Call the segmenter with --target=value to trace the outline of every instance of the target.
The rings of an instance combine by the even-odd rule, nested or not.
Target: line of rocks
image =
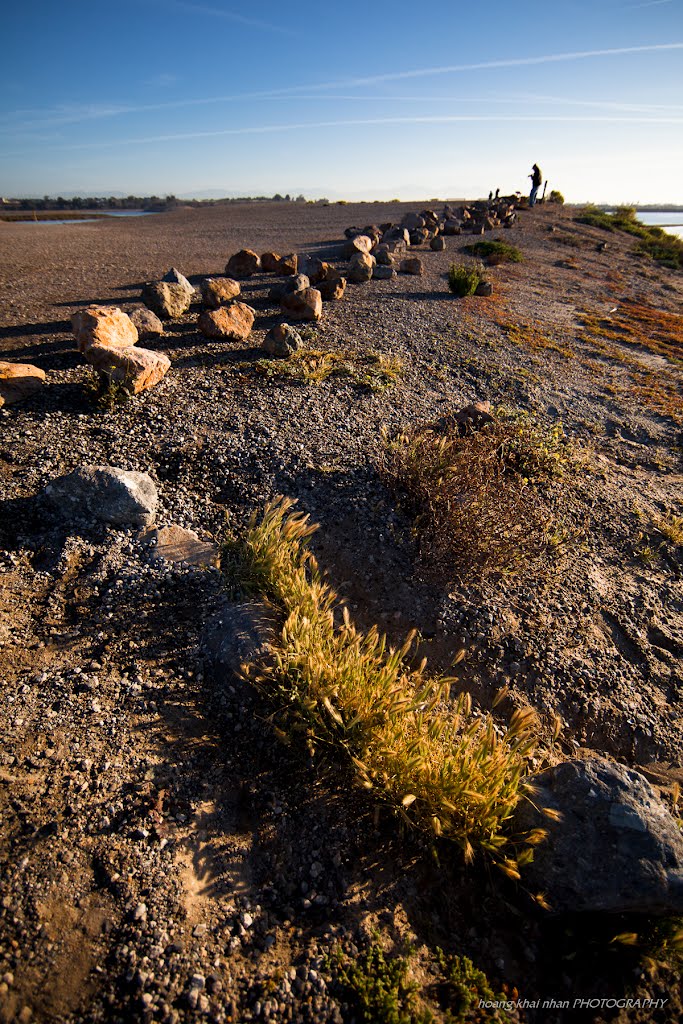
[[[406,214],[400,223],[347,228],[340,256],[349,262],[345,271],[314,256],[266,252],[261,255],[245,248],[229,257],[223,277],[208,277],[202,282],[200,297],[188,279],[174,266],[159,280],[146,283],[140,294],[142,306],[127,314],[118,308],[94,304],[74,314],[71,321],[77,348],[103,381],[121,385],[133,395],[157,385],[170,369],[171,362],[166,352],[139,347],[138,341],[162,338],[164,322],[182,318],[199,298],[204,308],[197,319],[197,327],[207,339],[244,342],[251,336],[257,312],[242,300],[240,282],[258,273],[270,273],[286,278],[269,289],[268,298],[279,305],[288,322],[317,322],[322,316],[324,301],[340,301],[347,291],[347,281],[358,285],[373,280],[393,280],[399,273],[421,276],[424,268],[420,257],[407,254],[407,248],[429,244],[432,251],[445,250],[445,235],[488,230],[501,224],[510,227],[514,220],[514,196],[491,203],[473,203],[455,210],[446,206],[440,216],[430,210]],[[45,371],[32,365],[0,362],[0,407],[32,395],[45,381]],[[286,321],[268,330],[263,346],[268,355],[285,359],[304,346],[300,334]],[[476,294],[491,295],[488,281]]]

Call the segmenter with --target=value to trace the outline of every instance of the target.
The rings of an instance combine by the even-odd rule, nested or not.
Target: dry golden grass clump
[[[264,594],[285,611],[286,620],[270,663],[249,674],[279,708],[284,738],[294,729],[304,733],[310,745],[324,744],[343,756],[363,787],[391,806],[405,822],[458,843],[468,861],[477,850],[489,852],[504,871],[518,878],[517,859],[507,853],[506,824],[522,794],[528,758],[535,745],[536,716],[529,710],[515,710],[506,732],[499,736],[490,716],[473,716],[469,695],[462,695],[453,706],[449,696],[453,679],[427,677],[425,660],[416,669],[408,663],[414,634],[398,649],[390,648],[375,626],[366,634],[357,629],[320,572],[306,542],[315,530],[305,515],[290,512],[294,501],[280,497],[268,504],[260,522],[253,518],[245,538],[226,547],[224,565],[242,592]],[[524,839],[531,846],[544,837],[540,829]]]
[[[261,359],[251,363],[240,364],[240,369],[268,379],[284,379],[304,384],[319,384],[333,377],[342,378],[358,386],[374,391],[382,391],[396,383],[403,374],[403,363],[400,357],[389,354],[344,350],[333,352],[307,348],[294,352],[288,359]]]
[[[562,427],[543,428],[526,416],[500,416],[480,430],[463,433],[456,421],[442,429],[421,428],[402,435],[388,446],[382,468],[387,483],[407,498],[425,564],[450,579],[514,573],[547,554],[560,534],[551,505],[538,486],[563,475],[568,462]]]

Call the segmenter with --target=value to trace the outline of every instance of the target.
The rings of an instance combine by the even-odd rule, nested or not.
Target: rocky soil
[[[225,594],[219,568],[163,558],[140,530],[101,525],[84,510],[62,520],[41,490],[54,478],[86,464],[150,473],[160,491],[157,525],[186,527],[216,545],[276,493],[290,494],[320,527],[312,548],[359,624],[377,623],[397,642],[416,625],[429,663],[444,671],[463,646],[462,683],[486,709],[499,685],[509,683],[511,705],[532,705],[549,731],[554,714],[562,717],[561,756],[598,752],[644,773],[673,808],[676,782],[683,783],[680,656],[683,650],[682,549],[662,533],[662,523],[681,515],[681,320],[682,276],[634,253],[634,239],[577,224],[572,210],[547,206],[521,212],[513,229],[487,234],[520,247],[524,262],[491,268],[492,297],[457,300],[447,290],[448,267],[472,237],[447,236],[445,252],[421,248],[425,274],[349,285],[342,301],[325,303],[322,321],[303,331],[309,350],[343,354],[352,372],[315,382],[277,375],[260,346],[280,315],[268,296],[272,274],[244,281],[242,295],[258,314],[247,343],[210,342],[197,331],[197,305],[146,347],[166,351],[173,365],[158,387],[105,410],[94,403],[91,370],[76,352],[68,318],[89,303],[138,306],[141,286],[176,266],[197,286],[240,248],[306,253],[336,262],[345,226],[399,220],[412,205],[317,206],[259,203],[82,224],[0,223],[1,359],[37,364],[48,377],[35,397],[0,410],[0,872],[0,1019],[7,1021],[353,1021],[353,1001],[326,959],[337,945],[351,958],[370,940],[410,959],[414,976],[437,1018],[446,1020],[433,951],[469,956],[496,989],[525,998],[668,998],[666,1009],[516,1009],[512,1018],[534,1022],[675,1020],[681,1005],[676,975],[665,967],[650,974],[609,941],[633,922],[553,919],[526,903],[524,893],[442,852],[440,864],[354,790],[334,766],[278,744],[263,697],[219,685],[206,661],[201,632]],[[477,399],[531,412],[547,425],[562,423],[573,452],[560,553],[545,565],[510,578],[437,581],[422,559],[406,511],[378,473],[387,432],[435,420]],[[376,376],[376,355],[401,368],[390,380]]]

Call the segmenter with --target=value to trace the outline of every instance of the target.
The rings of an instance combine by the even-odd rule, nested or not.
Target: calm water
[[[102,216],[94,217],[86,217],[78,219],[56,219],[16,221],[15,223],[39,225],[54,224],[62,225],[67,224],[75,226],[92,223],[98,220],[113,217],[135,217],[152,216],[156,215],[153,211],[147,211],[121,210],[119,211],[109,211],[103,212]]]
[[[683,212],[649,211],[642,211],[637,213],[637,217],[644,225],[663,226],[668,233],[683,238]]]

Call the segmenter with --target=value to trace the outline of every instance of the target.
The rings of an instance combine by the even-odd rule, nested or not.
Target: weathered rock
[[[162,319],[175,319],[184,315],[190,307],[192,297],[182,285],[160,281],[148,283],[144,286],[141,295],[142,302]]]
[[[423,266],[419,257],[410,257],[401,261],[399,269],[401,273],[419,276],[423,275]]]
[[[183,562],[194,565],[220,567],[220,553],[218,547],[213,543],[201,540],[195,532],[175,525],[171,525],[152,530],[145,539],[153,551],[154,557],[173,563]]]
[[[359,235],[346,242],[342,250],[344,258],[351,258],[357,253],[364,253],[369,254],[374,242],[369,236],[363,235]]]
[[[92,467],[81,467],[66,475],[55,479],[46,486],[45,493],[58,508],[64,518],[71,518],[75,515],[117,525],[128,525],[148,527],[153,524],[158,498],[156,486],[146,473],[121,470],[113,467],[96,466]]]
[[[409,232],[416,229],[425,227],[425,220],[421,215],[413,213],[407,213],[403,218],[400,226],[408,230]]]
[[[438,235],[431,240],[430,245],[430,249],[433,251],[444,251],[446,247],[444,236]]]
[[[85,350],[84,356],[86,360],[96,371],[114,382],[123,384],[127,390],[134,394],[150,389],[164,377],[171,365],[170,359],[165,353],[147,350],[138,346],[122,349],[96,343]]]
[[[310,280],[305,274],[297,274],[287,278],[284,282],[280,282],[272,286],[269,291],[269,300],[276,302],[280,302],[284,295],[299,291],[303,291],[310,286]]]
[[[228,277],[242,279],[250,277],[261,269],[260,258],[255,252],[243,249],[230,257],[226,266],[225,272]]]
[[[443,234],[451,236],[461,234],[462,230],[461,222],[456,219],[446,219],[443,230]]]
[[[382,280],[391,280],[397,276],[394,266],[378,264],[372,269],[372,275],[373,279]]]
[[[247,339],[253,327],[255,315],[251,307],[241,302],[235,302],[228,306],[223,306],[215,310],[205,311],[199,316],[198,325],[201,332],[208,338],[225,339],[242,341]]]
[[[386,266],[390,267],[394,265],[394,259],[387,243],[383,243],[378,246],[373,254],[375,257],[377,263]]]
[[[225,688],[236,689],[242,702],[252,694],[252,688],[245,679],[244,669],[251,664],[268,662],[272,655],[272,647],[279,624],[275,614],[265,602],[254,601],[241,603],[235,603],[225,599],[217,611],[205,625],[202,635],[201,646],[208,666],[216,682]]]
[[[323,300],[328,301],[336,301],[341,299],[345,294],[347,283],[346,278],[342,276],[331,276],[319,282],[318,287]]]
[[[523,883],[542,891],[554,912],[633,912],[653,915],[679,913],[683,910],[683,836],[668,811],[645,778],[637,772],[598,757],[562,763],[535,776],[533,802],[521,801],[512,822],[520,833],[539,826],[548,829],[547,840],[535,847],[533,862],[524,870]],[[537,809],[546,807],[561,814],[562,820],[554,823]]]
[[[460,435],[463,435],[480,429],[484,426],[494,421],[494,417],[490,414],[490,401],[483,402],[475,402],[465,407],[455,414],[454,420],[458,426]]]
[[[285,322],[274,326],[265,336],[263,347],[270,355],[281,358],[286,358],[296,351],[304,347],[303,340],[297,331]]]
[[[373,256],[364,252],[357,252],[351,259],[346,275],[348,280],[354,283],[361,283],[369,281],[372,277],[376,262]]]
[[[261,255],[260,260],[262,271],[269,273],[277,273],[279,268],[280,261],[282,257],[278,254],[273,252],[266,252]]]
[[[240,295],[241,291],[239,283],[231,278],[224,277],[222,278],[210,278],[204,281],[202,285],[202,296],[204,305],[211,309],[217,309],[224,305],[227,305]]]
[[[316,284],[327,277],[330,268],[329,264],[316,257],[309,256],[305,256],[299,259],[298,267],[300,272],[308,277],[311,284]]]
[[[191,300],[195,297],[195,291],[194,287],[186,277],[178,270],[174,267],[173,267],[161,278],[162,282],[181,285],[188,293]]]
[[[409,236],[411,246],[418,246],[424,244],[429,238],[429,231],[425,228],[415,228],[410,231]]]
[[[429,209],[424,209],[420,213],[426,227],[430,229],[434,229],[438,228],[439,220],[435,212]]]
[[[123,348],[135,345],[138,339],[138,331],[128,315],[118,308],[94,305],[78,311],[71,318],[72,329],[75,337],[78,350],[82,353],[92,344],[101,344]]]
[[[483,296],[487,297],[492,295],[492,286],[490,282],[482,280],[479,284],[475,290],[474,294],[477,296]]]
[[[290,253],[280,258],[278,265],[277,273],[284,276],[296,275],[298,267],[298,258],[296,253]]]
[[[31,364],[15,363],[0,360],[0,407],[18,402],[29,397],[40,389],[46,377],[45,371]]]
[[[146,307],[140,307],[135,309],[129,314],[130,318],[137,330],[139,340],[145,340],[158,337],[163,336],[164,332],[163,324],[156,314]]]
[[[315,321],[319,320],[322,314],[322,297],[319,290],[312,288],[305,289],[284,295],[281,300],[281,307],[288,312],[290,317],[296,320]]]
[[[382,243],[402,243],[403,247],[407,246],[410,242],[410,236],[409,231],[407,228],[400,226],[392,226],[384,232],[381,239]],[[395,248],[390,251],[397,251]]]

